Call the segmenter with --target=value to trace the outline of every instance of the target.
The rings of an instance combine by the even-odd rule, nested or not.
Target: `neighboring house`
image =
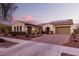
[[[71,19],[67,19],[69,20],[64,20],[49,22],[51,23],[46,23],[42,25],[43,29],[44,34],[45,33],[49,33],[62,34],[69,34],[73,33],[74,29],[73,20]]]
[[[0,33],[9,33],[11,30],[11,26],[9,26],[0,22]]]
[[[74,25],[76,30],[77,29],[79,28],[79,23],[75,23]]]
[[[34,34],[41,33],[41,27],[37,25],[30,24],[22,21],[17,21],[13,23],[12,26],[12,32],[24,32],[28,34]]]
[[[75,23],[74,26],[75,26],[75,30],[76,34],[79,34],[79,23]]]

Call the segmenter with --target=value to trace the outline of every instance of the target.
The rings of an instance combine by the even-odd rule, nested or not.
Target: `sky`
[[[16,4],[18,8],[17,9],[13,15],[17,20],[19,20],[28,21],[29,23],[29,21],[33,23],[43,23],[47,22],[60,20],[73,19],[75,23],[78,23],[79,21],[79,4],[77,3],[18,3]]]

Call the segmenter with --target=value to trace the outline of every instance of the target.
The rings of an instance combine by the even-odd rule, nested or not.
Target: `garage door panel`
[[[70,34],[70,27],[56,27],[56,33],[59,34]]]

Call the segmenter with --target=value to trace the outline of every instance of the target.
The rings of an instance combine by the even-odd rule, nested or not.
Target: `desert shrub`
[[[26,35],[26,37],[29,37],[29,35]]]
[[[42,31],[42,34],[45,34],[45,31]]]
[[[24,32],[10,32],[10,34],[14,35],[12,36],[19,35],[26,35],[26,33]]]
[[[78,30],[76,29],[74,29],[74,33],[77,34],[78,34]]]
[[[5,36],[9,35],[7,34],[3,35]]]
[[[0,42],[4,42],[5,40],[1,38],[0,37]]]
[[[74,37],[72,38],[76,38],[76,33],[73,32],[71,35]]]
[[[74,29],[74,32],[72,34],[73,38],[76,38],[76,34],[78,34],[78,30],[76,29]]]
[[[12,34],[12,36],[16,36],[16,34]]]
[[[78,42],[78,40],[74,40],[74,42]]]

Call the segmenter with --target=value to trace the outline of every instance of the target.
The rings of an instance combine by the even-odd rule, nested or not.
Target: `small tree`
[[[4,21],[11,20],[12,16],[12,13],[16,10],[17,6],[13,3],[0,3],[0,17],[1,19],[0,20],[4,20],[2,21],[6,20]]]
[[[76,34],[78,34],[78,29],[74,29],[74,32],[72,34],[73,38],[76,38]]]
[[[0,3],[0,20],[3,21],[11,21],[12,19],[12,13],[16,10],[17,6],[13,3]],[[6,31],[6,33],[7,33],[7,32]]]

